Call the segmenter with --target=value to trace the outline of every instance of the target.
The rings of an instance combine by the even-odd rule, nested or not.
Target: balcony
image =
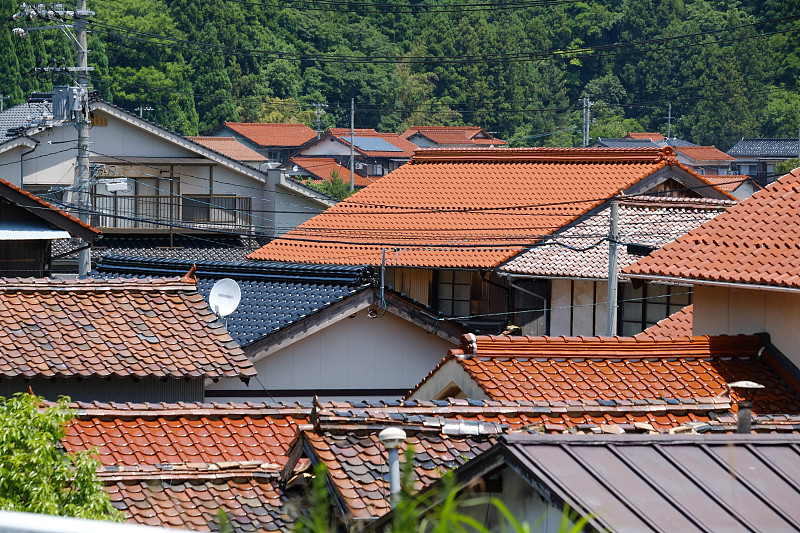
[[[172,228],[249,232],[252,228],[252,199],[248,197],[229,195],[193,195],[175,196],[109,195],[91,194],[92,213],[90,224],[100,229],[139,230],[163,231]]]

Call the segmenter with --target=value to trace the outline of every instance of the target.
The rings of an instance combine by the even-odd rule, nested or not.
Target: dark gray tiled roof
[[[181,276],[190,270],[193,264],[197,265],[198,290],[207,301],[214,282],[223,278],[231,278],[237,281],[241,289],[242,297],[240,305],[227,319],[228,331],[236,342],[245,346],[276,332],[370,286],[374,273],[370,267],[348,266],[314,265],[262,262],[236,262],[214,261],[199,262],[114,255],[106,255],[98,262],[97,275],[103,277]]]
[[[670,146],[674,147],[697,146],[696,144],[675,137],[662,139],[658,141],[653,141],[649,139],[619,138],[603,138],[599,137],[592,145],[595,146],[613,148],[646,148]]]
[[[148,236],[128,236],[108,235],[93,244],[92,259],[97,262],[103,255],[121,255],[157,259],[168,259],[192,261],[247,261],[246,256],[267,242],[267,240],[235,235],[206,235],[198,236],[188,234],[173,236],[172,240],[166,235]],[[53,255],[56,256],[76,248],[76,244],[67,239],[53,242]],[[75,259],[77,254],[71,254],[64,257]]]
[[[0,143],[3,143],[11,139],[20,135],[21,129],[27,127],[33,119],[41,118],[43,115],[51,113],[51,105],[48,103],[25,103],[7,109],[0,113]]]
[[[782,158],[798,158],[798,138],[743,138],[726,153],[734,157],[754,156]]]
[[[649,148],[658,147],[659,145],[648,139],[611,138],[603,138],[599,137],[592,145],[594,146],[612,148]]]

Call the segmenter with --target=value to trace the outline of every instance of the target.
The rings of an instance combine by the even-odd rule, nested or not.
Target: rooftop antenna
[[[229,278],[223,278],[214,283],[209,296],[209,305],[217,316],[221,317],[225,317],[225,326],[227,330],[227,317],[236,310],[241,300],[241,289],[237,282]]]

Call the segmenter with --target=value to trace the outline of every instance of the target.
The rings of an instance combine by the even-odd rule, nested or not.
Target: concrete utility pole
[[[30,30],[59,29],[76,44],[77,51],[78,67],[53,67],[37,68],[35,71],[67,73],[75,73],[78,87],[54,87],[53,98],[53,120],[48,125],[59,125],[71,121],[78,131],[76,168],[72,191],[81,221],[88,223],[90,219],[89,212],[89,189],[91,182],[89,170],[89,128],[88,73],[91,69],[88,65],[87,32],[87,21],[94,13],[87,10],[86,0],[78,0],[75,11],[65,10],[63,4],[39,4],[35,5],[24,3],[20,6],[20,11],[12,16],[12,20],[27,18],[48,21],[61,21],[66,18],[75,20],[74,24],[60,24],[12,29],[12,34],[25,38]],[[79,251],[78,268],[80,276],[86,276],[91,268],[89,245],[80,240],[80,247],[85,249]],[[73,35],[70,29],[74,29],[78,36]]]
[[[617,258],[617,245],[619,238],[618,226],[619,208],[618,195],[611,199],[610,210],[610,227],[608,239],[609,243],[608,279],[607,312],[607,324],[606,335],[610,337],[615,335],[617,330],[617,309],[618,287]]]
[[[320,138],[321,134],[321,117],[324,113],[323,109],[328,107],[328,105],[323,103],[315,103],[311,105],[316,108],[317,124],[317,138]]]
[[[75,14],[76,20],[74,27],[77,33],[78,49],[77,53],[78,63],[77,77],[80,90],[80,110],[76,113],[75,126],[78,130],[78,151],[75,184],[78,190],[77,200],[80,220],[88,224],[90,220],[90,190],[91,179],[89,171],[89,119],[88,96],[88,57],[86,24],[90,14],[87,10],[86,0],[78,0]],[[81,241],[78,262],[79,277],[87,276],[91,268],[91,257],[88,243]]]
[[[668,118],[667,116],[668,122],[667,138],[668,140],[671,136],[671,122],[672,118],[671,111],[671,104],[672,103],[668,104]]]
[[[350,143],[350,185],[349,189],[351,192],[354,191],[354,98],[351,98],[351,119],[350,124],[351,128]]]
[[[139,118],[143,118],[143,112],[146,111],[152,111],[155,109],[149,106],[145,107],[141,106],[135,109],[136,112],[137,110],[139,114]]]
[[[591,101],[589,96],[582,98],[583,104],[583,147],[587,147],[590,141],[590,137],[591,109],[595,102]]]

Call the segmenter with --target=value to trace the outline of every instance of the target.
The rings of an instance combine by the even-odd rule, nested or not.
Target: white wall
[[[607,312],[607,299],[608,283],[601,281],[553,279],[551,283],[551,310],[549,334],[553,336],[574,336],[579,335],[590,336],[606,334]]]
[[[257,393],[252,401],[269,401],[270,397],[260,390],[323,389],[397,389],[410,390],[435,367],[454,345],[390,313],[378,319],[369,319],[366,310],[361,310],[352,318],[346,317],[318,332],[308,336],[256,362],[258,379],[252,378],[248,387],[238,379],[227,379],[208,386],[206,390],[249,390]],[[312,397],[278,396],[273,395],[274,399],[281,401],[310,401]],[[348,399],[361,400],[397,399],[375,396]],[[242,398],[228,398],[208,397],[213,401],[242,400]],[[322,400],[334,398],[321,396]]]
[[[325,156],[344,155],[349,156],[350,152],[350,147],[345,145],[331,137],[325,140],[319,142],[307,148],[298,154],[302,156]],[[356,157],[360,156],[356,151]]]
[[[771,342],[796,365],[800,367],[800,293],[791,293],[750,289],[694,285],[694,306],[693,331],[694,335],[730,335],[766,332],[770,334]]]

